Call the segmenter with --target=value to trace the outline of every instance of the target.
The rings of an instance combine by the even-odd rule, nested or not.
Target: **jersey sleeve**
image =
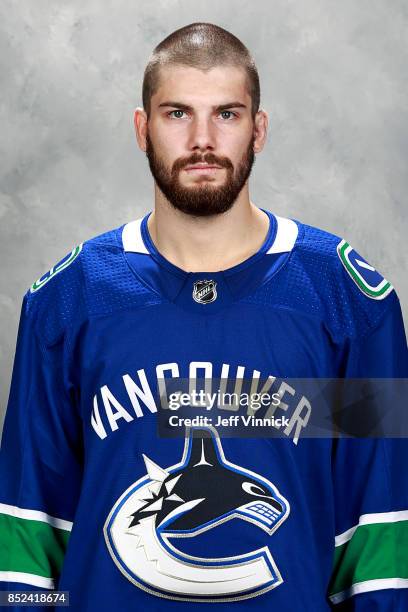
[[[73,522],[80,489],[83,448],[81,433],[81,420],[77,413],[75,405],[75,388],[71,382],[68,368],[64,362],[65,344],[63,336],[50,347],[43,342],[27,309],[28,293],[24,297],[21,311],[9,398],[4,423],[0,453],[0,590],[31,590],[56,588]]]
[[[332,458],[333,494],[335,513],[335,550],[333,572],[329,590],[329,598],[332,608],[338,612],[354,611],[359,612],[401,612],[408,609],[408,473],[406,469],[408,462],[408,441],[406,437],[389,437],[386,432],[381,437],[341,438],[334,440]],[[401,309],[397,295],[394,291],[388,298],[389,306],[379,321],[369,333],[353,342],[348,354],[347,377],[374,379],[386,378],[389,384],[405,383],[405,390],[408,376],[408,351]],[[395,406],[396,414],[406,411],[406,399],[399,393],[400,405]]]

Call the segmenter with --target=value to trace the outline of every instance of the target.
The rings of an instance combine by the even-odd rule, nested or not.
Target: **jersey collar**
[[[269,217],[269,228],[264,242],[258,251],[242,262],[225,270],[214,272],[189,272],[180,268],[165,258],[156,248],[151,238],[147,223],[152,211],[140,218],[125,224],[121,229],[122,244],[125,256],[134,273],[153,290],[169,300],[191,310],[209,313],[217,311],[246,294],[265,282],[283,265],[293,248],[298,234],[298,224],[293,220],[273,215],[270,211],[261,208]]]

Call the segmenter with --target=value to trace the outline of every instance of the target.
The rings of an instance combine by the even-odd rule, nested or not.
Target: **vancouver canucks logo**
[[[199,303],[206,304],[212,302],[217,298],[216,283],[214,280],[203,280],[194,282],[193,292],[192,295],[194,300]]]
[[[170,467],[163,468],[143,454],[147,473],[128,488],[116,502],[107,519],[104,528],[105,540],[114,561],[119,569],[132,583],[154,595],[176,600],[213,602],[239,600],[259,595],[281,584],[283,580],[267,546],[259,547],[234,556],[218,554],[223,547],[217,527],[229,521],[246,521],[270,535],[279,527],[289,514],[289,503],[268,479],[226,459],[219,436],[213,427],[201,429],[188,429],[181,461]],[[228,541],[224,546],[230,550],[234,541]],[[181,550],[183,544],[188,544],[188,553]],[[239,529],[234,524],[236,541]]]
[[[57,274],[66,268],[77,258],[80,253],[82,249],[83,243],[82,243],[77,246],[67,255],[55,265],[45,274],[36,281],[33,284],[30,288],[30,292],[32,293],[40,289]]]
[[[371,298],[379,300],[384,298],[393,290],[393,286],[384,278],[363,258],[343,239],[337,246],[337,251],[341,262],[350,276],[357,285],[361,291]]]

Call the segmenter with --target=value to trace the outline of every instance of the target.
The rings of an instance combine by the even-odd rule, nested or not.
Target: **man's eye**
[[[168,113],[168,116],[172,116],[174,112],[175,113],[179,113],[184,114],[182,113],[186,112],[181,110],[178,109],[174,110]],[[181,118],[180,116],[176,116],[178,117],[174,117],[177,118]]]
[[[237,115],[231,111],[227,110],[221,112],[221,115],[229,114],[229,115],[234,117]],[[223,117],[226,118],[228,119],[228,117]]]

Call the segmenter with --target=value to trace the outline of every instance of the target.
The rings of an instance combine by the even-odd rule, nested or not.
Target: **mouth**
[[[282,518],[283,512],[278,510],[270,504],[266,502],[262,501],[263,502],[250,502],[240,507],[239,510],[244,514],[250,517],[255,518],[268,529],[270,529]]]
[[[193,173],[208,174],[215,174],[218,169],[222,169],[219,166],[207,164],[194,164],[196,165],[191,165],[186,167],[185,170],[188,173],[195,174]]]

